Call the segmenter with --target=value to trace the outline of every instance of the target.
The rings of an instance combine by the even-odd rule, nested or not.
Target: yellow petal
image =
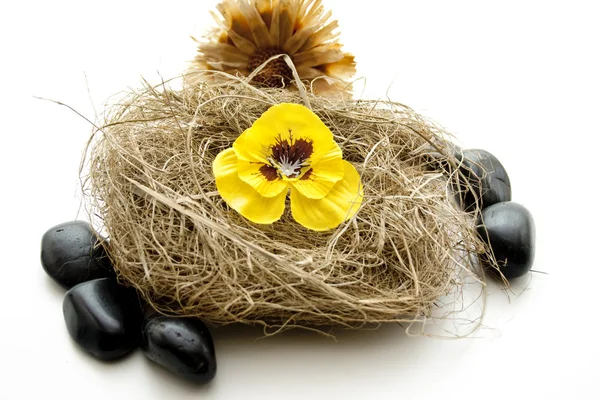
[[[308,171],[299,179],[291,182],[292,186],[299,191],[301,195],[313,199],[321,199],[329,193],[335,184],[343,178],[345,174],[345,164],[341,157],[341,151],[338,145],[334,143],[329,152],[324,155],[316,164],[312,165]]]
[[[354,167],[348,161],[343,161],[345,174],[343,178],[334,185],[329,193],[323,199],[311,199],[302,195],[296,188],[292,187],[291,194],[291,208],[292,214],[295,220],[306,228],[317,231],[322,231],[334,228],[343,222],[353,217],[358,210],[362,202],[363,196],[363,187],[360,181],[360,176]]]
[[[332,180],[330,181],[337,182],[345,175],[344,166],[342,158],[342,151],[337,143],[333,142],[327,149],[323,149],[322,154],[319,154],[319,159],[312,164],[313,172],[319,179]]]
[[[319,161],[322,156],[330,151],[334,142],[332,133],[326,125],[309,109],[299,104],[283,103],[271,107],[248,129],[234,142],[233,147],[239,159],[252,162],[268,163],[268,159],[271,154],[271,149],[278,139],[290,142],[297,139],[304,139],[312,143],[313,152],[308,161],[311,165]],[[341,159],[341,150],[338,155]]]
[[[266,197],[262,196],[254,189],[238,177],[238,172],[237,168],[238,160],[233,149],[229,148],[218,154],[213,163],[213,171],[215,178],[218,191],[221,196],[228,205],[250,221],[260,224],[269,224],[278,220],[283,213],[285,206],[286,190],[273,197]]]
[[[279,178],[275,169],[265,164],[240,160],[238,160],[237,167],[239,178],[257,191],[261,195],[265,197],[273,197],[279,194],[288,187],[288,183]]]
[[[232,146],[238,159],[250,162],[255,162],[263,164],[267,164],[269,163],[268,159],[273,139],[267,141],[266,139],[259,143],[256,139],[257,134],[253,130],[253,126],[245,130],[234,142]]]

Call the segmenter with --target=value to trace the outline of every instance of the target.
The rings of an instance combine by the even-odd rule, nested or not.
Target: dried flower
[[[212,32],[205,41],[199,41],[198,54],[188,72],[188,78],[193,81],[195,76],[194,71],[215,70],[246,76],[273,56],[285,53],[290,57],[302,81],[313,81],[313,90],[319,94],[347,89],[349,85],[344,80],[352,77],[355,72],[354,56],[341,50],[341,45],[338,41],[339,33],[334,32],[338,26],[337,21],[330,21],[331,12],[325,12],[320,0],[224,0],[216,7],[220,14],[212,13],[219,27]],[[292,71],[283,58],[279,57],[268,64],[253,78],[256,83],[271,87],[281,87],[289,85],[293,81]]]

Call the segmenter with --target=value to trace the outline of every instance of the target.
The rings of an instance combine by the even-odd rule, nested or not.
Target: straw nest
[[[404,105],[383,101],[361,101],[327,98],[281,89],[257,89],[243,80],[233,78],[209,81],[174,91],[165,84],[134,91],[107,112],[105,122],[97,130],[88,155],[89,173],[86,185],[94,215],[99,216],[110,239],[109,251],[120,280],[134,287],[156,309],[164,314],[194,316],[215,324],[250,323],[276,329],[331,325],[358,327],[374,323],[409,320],[417,316],[429,316],[436,300],[456,289],[466,274],[478,270],[473,255],[485,247],[473,230],[473,216],[456,209],[447,193],[450,181],[459,177],[449,142],[443,131]],[[212,160],[271,106],[281,102],[303,103],[313,110],[331,130],[345,157],[361,173],[365,195],[362,207],[354,218],[329,232],[311,232],[294,221],[288,211],[273,225],[255,225],[227,207],[216,190],[212,169]]]

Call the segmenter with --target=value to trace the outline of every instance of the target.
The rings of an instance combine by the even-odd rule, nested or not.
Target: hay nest
[[[243,80],[231,79],[174,90],[164,84],[134,92],[109,110],[88,155],[89,175],[86,186],[94,215],[99,216],[110,239],[109,252],[121,281],[135,287],[156,310],[169,315],[197,316],[213,324],[258,323],[272,329],[330,325],[357,326],[429,316],[436,300],[456,289],[463,273],[478,269],[471,256],[484,248],[473,229],[473,216],[457,210],[447,195],[448,184],[457,170],[448,150],[452,146],[443,131],[400,103],[325,98],[281,89],[257,89]],[[227,207],[216,190],[211,165],[218,152],[226,148],[270,106],[282,102],[307,104],[331,129],[347,160],[353,163],[361,175],[365,193],[363,205],[355,218],[328,232],[308,231],[292,219],[288,208],[281,220],[271,225],[255,225]]]

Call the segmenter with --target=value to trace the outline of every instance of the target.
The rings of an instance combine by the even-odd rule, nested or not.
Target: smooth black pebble
[[[477,227],[477,231],[484,241],[489,243],[503,275],[508,279],[519,277],[527,273],[533,265],[535,253],[535,225],[531,213],[523,206],[514,202],[501,202],[488,207],[483,210],[481,218]],[[483,258],[482,262],[488,266],[492,265],[488,259]],[[490,272],[495,273],[495,268],[488,268]]]
[[[78,345],[87,352],[102,360],[112,360],[123,356],[139,345],[141,337],[142,314],[138,297],[135,290],[121,285],[113,278],[103,278],[82,283],[68,290],[63,301],[63,314],[69,334]]]
[[[43,235],[41,245],[41,260],[43,268],[52,279],[65,288],[70,288],[80,283],[95,279],[114,276],[114,270],[103,246],[99,245],[99,237],[89,224],[83,221],[74,221],[58,225],[50,229]]]
[[[488,207],[494,204],[511,200],[511,189],[510,180],[506,171],[498,159],[493,155],[485,150],[475,149],[468,149],[456,154],[457,160],[462,162],[460,169],[473,189],[474,193],[464,185],[455,184],[455,189],[457,192],[457,199],[461,207],[466,211],[472,211],[475,207],[477,198],[479,201],[479,205],[481,209]]]
[[[159,316],[147,320],[143,330],[142,348],[147,357],[170,371],[186,379],[200,383],[206,383],[213,379],[216,373],[216,362],[214,346],[210,332],[202,321],[190,318],[180,318]]]

